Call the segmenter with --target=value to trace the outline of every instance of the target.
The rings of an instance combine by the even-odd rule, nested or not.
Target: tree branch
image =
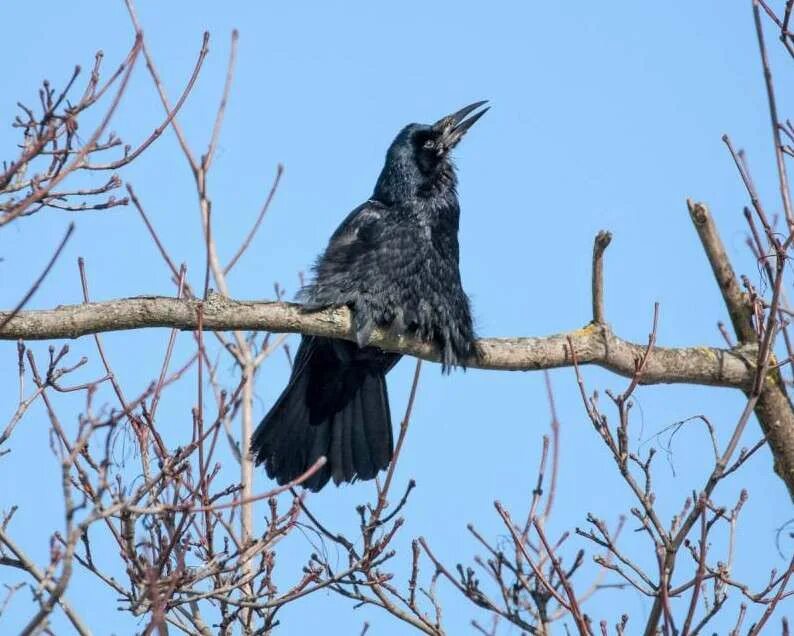
[[[707,207],[703,204],[688,200],[687,204],[692,222],[701,242],[726,305],[735,333],[741,342],[757,342],[757,336],[752,324],[752,311],[748,300],[741,290],[738,280],[735,274],[720,236]]]
[[[765,374],[754,410],[774,456],[774,470],[787,485],[790,493],[794,499],[794,408],[786,391],[779,368],[772,366]],[[750,307],[747,300],[738,287],[737,279],[721,241],[714,221],[705,205],[688,201],[690,215],[712,267],[737,336],[741,341],[758,341],[757,336],[752,327]],[[749,396],[753,388],[743,387],[744,392]]]
[[[603,260],[603,254],[610,243],[613,235],[608,231],[600,230],[596,236],[594,241],[592,275],[592,291],[593,323],[598,324],[606,323],[604,305]]]
[[[50,592],[56,587],[56,582],[49,578],[47,573],[43,572],[11,538],[7,533],[4,527],[0,526],[0,545],[3,545],[15,555],[16,561],[13,565],[29,573],[38,583]],[[56,601],[62,609],[71,622],[77,633],[81,636],[90,636],[91,632],[66,598],[62,594]]]
[[[136,297],[102,302],[60,306],[51,310],[19,311],[0,332],[0,340],[40,340],[77,337],[104,332],[159,327],[193,330],[199,329],[198,308],[202,305],[202,327],[209,331],[250,330],[305,334],[356,340],[351,330],[350,312],[345,308],[308,313],[297,304],[267,301],[237,301],[213,292],[206,301],[163,297]],[[467,361],[466,366],[471,368],[522,371],[571,366],[573,362],[568,346],[570,339],[580,364],[596,364],[628,378],[635,376],[637,361],[643,357],[647,345],[628,342],[615,335],[608,325],[588,325],[572,332],[540,337],[492,338],[479,340],[480,355]],[[729,350],[709,347],[669,348],[655,347],[644,368],[641,380],[642,384],[681,383],[749,389],[754,378],[755,348],[748,346]],[[432,361],[439,361],[438,353],[432,345],[409,337],[402,337],[385,330],[376,330],[370,341],[370,345]],[[1,324],[9,312],[0,312]]]

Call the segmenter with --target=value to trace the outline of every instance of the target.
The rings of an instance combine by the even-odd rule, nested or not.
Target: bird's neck
[[[423,174],[413,165],[399,165],[399,162],[390,162],[385,166],[378,179],[372,198],[390,207],[410,208],[419,207],[441,214],[446,210],[458,214],[457,179],[454,168],[451,163],[445,162],[431,175]]]

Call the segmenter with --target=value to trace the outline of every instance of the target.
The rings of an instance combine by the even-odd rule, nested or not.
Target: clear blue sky
[[[431,121],[474,100],[490,99],[492,108],[456,151],[460,171],[462,276],[483,336],[541,335],[576,328],[588,322],[592,236],[602,227],[615,233],[606,258],[607,318],[623,338],[646,340],[655,300],[660,302],[660,345],[721,345],[715,321],[726,318],[719,294],[686,212],[687,196],[710,203],[735,266],[757,282],[759,271],[744,247],[744,191],[720,136],[727,131],[746,152],[768,208],[778,210],[767,109],[749,1],[581,2],[430,3],[414,1],[388,3],[139,2],[140,18],[171,95],[177,94],[192,68],[203,30],[212,31],[211,55],[180,120],[198,149],[205,145],[221,89],[232,27],[240,30],[239,66],[210,187],[220,253],[229,256],[257,213],[279,161],[285,165],[284,181],[254,247],[237,267],[230,284],[237,298],[271,298],[276,280],[293,294],[299,278],[342,218],[371,192],[387,146],[399,128],[410,121]],[[464,526],[471,520],[491,538],[505,535],[491,504],[497,498],[518,515],[526,512],[548,414],[542,374],[471,371],[442,377],[438,366],[426,365],[397,485],[417,479],[397,546],[407,555],[411,536],[424,535],[445,563],[468,562],[478,550]],[[31,102],[43,76],[60,86],[76,62],[89,67],[95,49],[104,48],[108,69],[120,61],[131,43],[131,28],[122,2],[49,3],[34,13],[20,1],[2,3],[0,33],[5,60],[0,108],[0,150],[9,159],[18,137],[10,127],[17,100]],[[77,233],[30,307],[49,307],[81,299],[75,258],[85,256],[94,299],[173,292],[163,265],[132,208],[77,216]],[[552,373],[562,427],[561,472],[551,536],[584,524],[586,511],[613,522],[634,503],[586,418],[571,369]],[[24,420],[0,466],[0,508],[21,504],[11,529],[30,553],[45,563],[50,529],[62,522],[57,465],[48,448],[46,415],[40,405]],[[192,179],[170,131],[122,176],[134,184],[175,257],[187,262],[196,285],[203,274],[203,255]],[[719,491],[716,500],[730,506],[742,486],[751,492],[739,526],[736,576],[760,588],[772,567],[786,566],[775,548],[775,530],[792,516],[790,501],[765,449]],[[730,390],[662,386],[638,389],[634,435],[643,441],[677,420],[701,413],[712,418],[724,443],[743,406],[742,395]],[[43,266],[70,218],[49,211],[0,232],[0,307],[12,306]],[[356,634],[367,619],[376,635],[410,633],[391,617],[321,593],[283,610],[284,634],[306,634],[338,624],[333,633]],[[675,474],[660,456],[655,483],[661,512],[669,519],[689,492],[705,482],[711,448],[702,430],[692,426],[673,440]],[[167,331],[107,336],[109,354],[129,394],[141,389],[159,372]],[[112,126],[130,143],[145,137],[161,118],[160,105],[141,64]],[[99,633],[131,634],[138,624],[116,610],[115,598],[78,572],[68,594]],[[313,495],[312,506],[332,527],[356,532],[354,505],[372,495],[369,483]],[[587,603],[586,612],[613,624],[624,610],[640,625],[651,604],[634,592],[608,592]],[[188,381],[172,391],[159,417],[174,444],[189,432],[194,385]],[[15,346],[0,345],[0,423],[16,405]],[[448,633],[467,634],[477,609],[444,585]],[[261,415],[285,382],[287,364],[277,355],[264,369],[257,386]],[[405,360],[389,377],[395,421],[404,408],[413,363]],[[790,113],[792,61],[773,55],[784,114]],[[622,389],[625,380],[589,367],[584,373],[590,389]],[[0,626],[9,635],[29,617],[30,605],[18,598]],[[298,534],[281,552],[281,567],[307,556],[312,548]],[[648,553],[640,536],[624,533],[627,552]],[[712,630],[725,634],[736,618],[732,608]],[[72,344],[74,353],[94,356],[87,338]],[[15,583],[23,576],[0,568],[0,583]],[[754,420],[742,443],[753,444],[760,435]],[[56,633],[70,633],[60,614],[55,614]],[[76,415],[78,406],[63,398],[61,408]],[[182,336],[182,351],[189,351],[190,335]],[[46,343],[32,348],[44,357]],[[257,489],[269,486],[259,474]]]

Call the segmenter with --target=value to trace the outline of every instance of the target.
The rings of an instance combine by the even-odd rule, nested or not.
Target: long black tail
[[[372,348],[360,349],[356,344],[340,340],[304,336],[295,359],[289,383],[277,401],[259,425],[251,438],[251,451],[257,465],[264,463],[268,476],[283,485],[296,478],[324,455],[328,462],[302,486],[317,492],[332,478],[336,484],[357,479],[368,480],[387,467],[392,458],[393,442],[391,420],[385,381],[385,375],[400,357]]]

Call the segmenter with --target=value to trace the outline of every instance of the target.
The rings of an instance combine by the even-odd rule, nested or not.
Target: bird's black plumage
[[[389,464],[392,456],[392,431],[385,376],[401,356],[367,346],[374,327],[388,327],[400,333],[411,333],[438,346],[444,371],[463,364],[474,351],[475,338],[469,304],[460,281],[458,231],[460,209],[456,189],[457,179],[448,153],[486,109],[466,118],[485,103],[477,102],[430,125],[410,124],[403,129],[389,147],[383,168],[371,198],[352,211],[333,234],[326,249],[315,265],[313,281],[300,292],[306,311],[342,306],[351,308],[357,343],[313,336],[303,336],[288,385],[251,437],[251,450],[257,464],[264,463],[268,475],[282,485],[298,477],[324,454],[328,462],[302,485],[316,492],[332,478],[336,484],[357,479],[371,479]]]

